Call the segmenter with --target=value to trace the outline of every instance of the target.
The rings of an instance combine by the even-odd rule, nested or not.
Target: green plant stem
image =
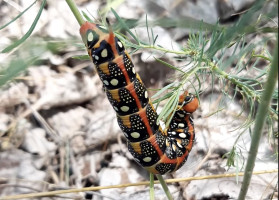
[[[166,53],[173,53],[179,55],[189,55],[194,54],[194,52],[189,50],[182,51],[178,51],[174,50],[166,49],[165,48],[153,45],[148,45],[140,44],[139,46],[142,48],[149,49],[153,49]]]
[[[80,26],[85,23],[85,22],[77,7],[77,6],[73,0],[66,0],[66,2],[70,8],[72,12],[77,20]]]
[[[263,127],[265,123],[266,117],[272,96],[275,86],[277,82],[278,72],[278,44],[277,42],[276,48],[271,66],[271,68],[269,72],[267,81],[265,85],[264,91],[261,97],[261,99],[258,112],[256,116],[255,124],[251,142],[249,153],[246,166],[244,173],[244,176],[240,192],[238,198],[238,200],[244,200],[246,196],[251,179],[254,167],[259,145]]]
[[[166,183],[163,178],[162,175],[156,175],[156,176],[158,179],[163,188],[164,191],[167,196],[168,200],[173,200],[173,199],[168,188]]]
[[[150,185],[149,183],[150,189],[150,200],[155,200],[154,189],[154,174],[150,173]]]

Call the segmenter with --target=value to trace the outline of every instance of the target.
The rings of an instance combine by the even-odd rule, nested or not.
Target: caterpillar
[[[191,114],[198,108],[198,100],[194,95],[184,92],[179,98],[179,103],[169,126],[166,131],[162,130],[161,126],[156,123],[158,116],[152,104],[147,91],[140,77],[136,72],[130,57],[121,41],[115,36],[110,26],[108,32],[100,27],[100,25],[88,22],[85,22],[80,29],[80,33],[89,55],[96,68],[98,74],[104,86],[107,97],[116,113],[117,121],[127,140],[128,150],[133,156],[137,163],[153,174],[163,174],[173,172],[180,168],[186,162],[188,155],[191,150],[195,136],[193,120]]]

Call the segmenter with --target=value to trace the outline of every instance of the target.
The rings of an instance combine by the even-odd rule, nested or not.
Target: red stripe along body
[[[163,131],[161,127],[156,122],[158,116],[150,100],[146,89],[139,76],[135,71],[133,64],[130,57],[119,39],[115,37],[112,31],[108,33],[95,24],[87,22],[80,27],[80,33],[88,51],[89,55],[96,67],[98,73],[104,85],[107,96],[116,113],[119,125],[124,134],[127,139],[128,149],[138,163],[150,172],[156,174],[163,174],[175,171],[184,164],[192,147],[195,135],[193,122],[190,114],[198,108],[198,99],[186,92],[180,96],[178,108],[167,130]]]

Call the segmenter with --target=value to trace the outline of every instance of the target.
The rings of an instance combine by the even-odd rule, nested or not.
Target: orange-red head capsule
[[[179,100],[179,104],[182,104],[183,106],[183,110],[189,113],[191,113],[195,112],[199,105],[198,99],[193,95],[188,93],[188,91],[184,92],[181,96],[180,94]]]
[[[95,40],[96,42],[98,39],[98,33],[96,33],[96,32],[98,29],[96,24],[92,23],[86,21],[80,28],[80,34],[82,37],[83,42],[88,48],[89,46],[88,44],[91,40],[91,42]],[[95,34],[94,33],[95,31]],[[94,37],[95,36],[95,39]]]

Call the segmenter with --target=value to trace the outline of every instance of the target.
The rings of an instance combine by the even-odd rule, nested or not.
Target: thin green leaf
[[[166,104],[161,112],[158,117],[157,121],[158,123],[160,119],[161,120],[166,121],[167,118],[171,119],[171,117],[169,117],[170,114],[175,111],[176,108],[178,104],[179,94],[179,93],[177,90],[170,98],[170,99],[167,104]],[[166,128],[167,126],[169,124],[166,124]]]
[[[23,43],[32,33],[40,17],[44,7],[46,3],[46,0],[43,0],[42,4],[38,13],[30,28],[24,36],[20,39],[7,47],[3,50],[2,49],[2,53],[6,53],[9,52]]]
[[[72,56],[73,59],[85,60],[89,60],[90,59],[89,55],[78,55],[76,56]]]
[[[19,73],[23,71],[29,67],[37,58],[33,58],[26,61],[26,59],[18,58],[17,59],[13,59],[10,63],[9,66],[4,69],[5,70],[0,71],[0,87],[6,84],[6,83],[14,78],[19,75]]]
[[[168,127],[169,127],[169,125],[175,113],[176,109],[178,105],[178,100],[179,96],[178,94],[175,102],[175,103],[169,113],[171,113],[170,118],[168,113],[167,115],[166,113],[166,119],[168,119],[166,122],[165,126]]]
[[[131,32],[129,28],[125,23],[119,16],[113,8],[111,8],[111,10],[116,18],[120,23],[125,30],[131,35],[132,38],[133,36],[133,40],[134,39],[139,43],[140,43],[138,39],[138,37],[137,37]]]
[[[154,189],[154,174],[150,173],[150,183],[149,188],[150,186],[150,191],[149,196],[150,194],[150,200],[155,200]]]
[[[159,91],[150,98],[154,98],[153,99],[157,97],[167,90],[168,89],[175,85],[177,83],[174,82],[172,83],[171,83],[161,89],[159,90],[161,91]]]
[[[172,95],[172,93],[170,92],[168,93],[162,97],[159,98],[151,102],[154,104],[160,103],[162,101],[171,97]]]
[[[83,11],[82,12],[81,10],[82,14],[86,20],[92,23],[93,23],[92,19]]]
[[[158,58],[154,57],[155,60],[170,68],[178,71],[182,73],[183,74],[185,74],[185,72],[178,68],[162,60]]]
[[[146,26],[148,38],[149,44],[151,44],[151,42],[150,38],[148,25],[147,14],[146,15]]]
[[[126,25],[129,29],[131,29],[137,27],[138,27],[138,21],[140,20],[136,19],[122,19],[122,20]],[[113,29],[116,30],[118,30],[120,32],[127,30],[124,28],[123,27],[121,23],[116,23],[113,25]]]
[[[223,33],[225,34],[221,34],[215,38],[207,51],[207,53],[210,58],[214,56],[216,53],[218,51],[226,46],[236,38],[240,35],[244,34],[250,31],[249,29],[252,27],[253,19],[257,19],[257,18],[260,14],[260,13],[256,11],[260,10],[265,2],[265,0],[257,0],[253,6],[244,14],[236,24],[229,28]]]
[[[252,57],[256,57],[261,58],[270,62],[272,62],[272,59],[266,56],[262,55],[252,55]]]
[[[190,17],[185,17],[175,18],[165,17],[163,18],[152,21],[149,21],[149,26],[151,27],[158,26],[168,28],[174,27],[177,28],[191,28],[191,30],[199,30],[201,26],[205,29],[203,30],[211,31],[215,30],[216,26]],[[217,29],[221,29],[223,27],[217,27]]]
[[[0,30],[6,27],[15,21],[19,18],[27,11],[38,1],[36,0],[32,3],[32,4],[23,11],[9,22],[4,25],[0,27]]]

